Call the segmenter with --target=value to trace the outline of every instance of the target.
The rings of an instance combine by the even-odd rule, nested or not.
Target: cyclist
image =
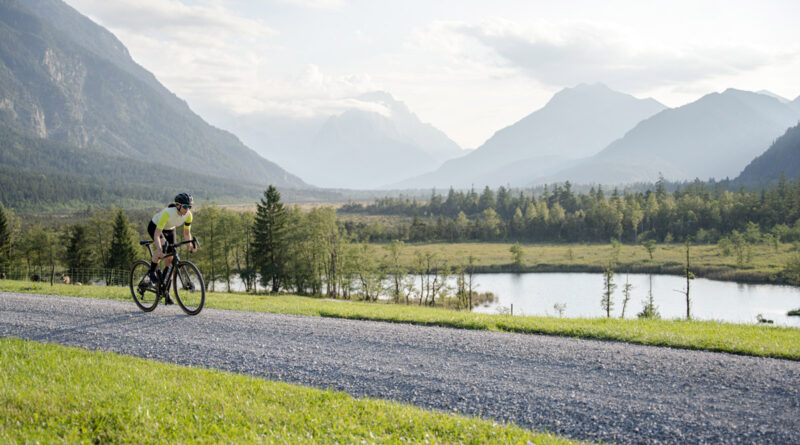
[[[192,214],[190,210],[193,205],[193,197],[189,194],[185,193],[181,193],[175,196],[174,201],[165,208],[154,215],[148,225],[148,232],[154,241],[155,247],[152,258],[150,269],[148,273],[148,277],[154,286],[161,282],[159,276],[156,272],[159,262],[164,257],[161,236],[170,244],[175,244],[175,227],[179,225],[183,226],[183,237],[185,241],[191,239],[191,232]],[[165,267],[169,266],[173,258],[170,256],[165,259]],[[174,304],[168,295],[165,304]],[[196,252],[196,247],[192,244],[189,245],[192,252]]]

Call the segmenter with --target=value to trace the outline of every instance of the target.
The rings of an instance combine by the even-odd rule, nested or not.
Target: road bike
[[[198,315],[204,306],[205,298],[205,284],[201,272],[192,262],[180,259],[177,248],[191,242],[196,249],[198,245],[197,238],[193,239],[174,244],[167,243],[164,258],[173,257],[173,262],[162,271],[159,283],[152,283],[148,276],[151,263],[146,260],[138,260],[133,263],[130,273],[130,289],[132,297],[139,308],[147,313],[154,310],[160,300],[169,298],[169,288],[172,283],[175,298],[180,307],[188,315]],[[146,247],[152,259],[151,240],[143,240],[138,243]]]

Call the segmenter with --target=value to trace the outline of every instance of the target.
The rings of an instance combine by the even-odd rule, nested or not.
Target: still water
[[[563,317],[604,317],[605,313],[601,306],[601,299],[603,292],[603,275],[598,273],[500,273],[496,274],[474,274],[475,291],[495,293],[498,300],[487,306],[475,308],[475,312],[494,313],[504,310],[508,311],[513,303],[514,315],[544,315],[557,316],[556,304],[563,305]],[[800,308],[800,288],[785,285],[745,284],[697,278],[691,281],[691,314],[693,319],[712,320],[739,323],[756,323],[758,315],[774,321],[775,325],[800,327],[800,317],[786,315],[789,310]],[[613,295],[614,306],[612,312],[612,317],[619,317],[622,309],[622,290],[627,279],[632,286],[631,297],[625,312],[625,318],[634,318],[641,311],[651,287],[655,303],[663,319],[685,318],[686,308],[684,292],[686,280],[678,276],[637,274],[617,274],[613,277],[617,287]],[[243,291],[245,286],[236,278],[232,283],[232,290]],[[218,281],[216,290],[223,290],[227,287]],[[450,288],[455,288],[455,279],[450,279]]]
[[[604,290],[602,273],[532,273],[516,274],[478,274],[474,276],[479,292],[492,291],[499,300],[488,306],[476,308],[476,312],[495,313],[503,309],[509,309],[512,303],[514,315],[559,315],[554,305],[564,305],[564,317],[604,317],[606,312],[601,308],[601,298]],[[785,285],[745,284],[696,278],[690,282],[691,314],[694,319],[722,321],[740,323],[755,323],[758,313],[778,325],[800,327],[800,317],[786,315],[789,310],[800,308],[800,288]],[[627,274],[617,274],[613,277],[617,287],[613,295],[614,306],[612,312],[612,317],[619,317],[622,309],[622,289],[627,279],[632,286],[631,297],[625,312],[625,318],[635,318],[637,313],[641,311],[652,285],[653,298],[663,319],[684,318],[686,313],[685,288],[685,278],[667,275]]]

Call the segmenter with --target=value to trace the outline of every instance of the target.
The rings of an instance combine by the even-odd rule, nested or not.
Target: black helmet
[[[193,205],[193,197],[189,194],[185,193],[181,193],[177,195],[176,195],[173,201],[179,204],[186,205],[190,206]]]

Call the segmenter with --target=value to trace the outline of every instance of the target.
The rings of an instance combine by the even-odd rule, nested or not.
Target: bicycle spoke
[[[156,306],[158,302],[158,295],[154,287],[149,281],[147,274],[149,270],[149,263],[140,259],[134,263],[130,272],[129,285],[132,297],[141,310],[148,312],[152,311]]]
[[[200,312],[204,304],[205,296],[205,291],[203,279],[201,273],[194,265],[189,262],[181,262],[178,266],[174,277],[173,288],[177,301],[181,307],[187,314],[194,315]]]

